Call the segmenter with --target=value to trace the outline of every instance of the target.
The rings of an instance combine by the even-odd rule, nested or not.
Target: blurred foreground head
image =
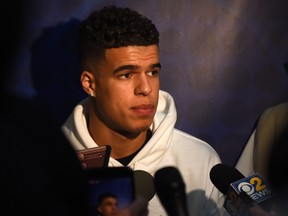
[[[22,34],[25,29],[25,4],[29,4],[29,1],[7,1],[1,8],[1,46],[2,54],[1,85],[2,101],[5,105],[1,106],[0,115],[1,121],[0,132],[1,138],[6,141],[1,146],[2,155],[0,161],[1,165],[0,172],[1,177],[0,194],[1,204],[0,215],[29,215],[54,216],[58,215],[65,216],[71,216],[88,215],[88,186],[79,161],[74,151],[64,136],[61,130],[51,117],[50,112],[44,107],[32,100],[13,95],[7,92],[7,88],[14,85],[12,77],[18,72],[10,69],[17,62],[13,60],[16,57]]]
[[[1,23],[1,45],[2,54],[1,57],[1,65],[3,66],[1,72],[2,76],[1,77],[1,91],[5,89],[9,85],[14,85],[8,82],[15,73],[10,69],[13,64],[14,59],[17,55],[17,52],[20,45],[21,36],[25,29],[25,15],[24,11],[25,11],[24,2],[29,5],[29,1],[24,1],[20,0],[18,1],[6,1],[1,7],[0,17]]]

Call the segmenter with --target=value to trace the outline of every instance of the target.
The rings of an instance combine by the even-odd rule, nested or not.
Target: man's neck
[[[139,133],[123,134],[116,131],[112,130],[105,125],[100,119],[95,116],[93,112],[89,112],[88,123],[88,129],[90,134],[92,138],[98,146],[109,145],[110,145],[112,149],[111,151],[111,155],[114,159],[123,158],[133,154],[134,153],[143,145],[146,139],[148,130]]]

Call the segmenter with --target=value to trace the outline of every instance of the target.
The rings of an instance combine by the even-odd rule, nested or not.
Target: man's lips
[[[150,105],[141,105],[132,107],[131,109],[136,112],[143,115],[149,115],[153,114],[154,110],[155,107],[153,105],[149,104]]]

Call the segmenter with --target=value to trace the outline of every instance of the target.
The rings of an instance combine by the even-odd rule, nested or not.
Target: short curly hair
[[[79,31],[79,54],[80,66],[85,70],[91,70],[91,63],[95,63],[104,57],[105,49],[132,46],[138,46],[159,45],[159,33],[156,27],[151,20],[135,11],[128,8],[122,8],[114,6],[107,6],[99,11],[93,11],[81,24]]]

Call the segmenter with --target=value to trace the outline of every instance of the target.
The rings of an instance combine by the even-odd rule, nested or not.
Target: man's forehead
[[[139,55],[147,55],[151,54],[158,55],[159,53],[158,46],[156,45],[150,45],[148,46],[130,46],[115,48],[110,48],[105,50],[105,57],[113,56],[118,55]]]
[[[159,54],[157,45],[153,45],[149,46],[132,46],[117,48],[111,48],[106,50],[105,55],[105,59],[107,63],[115,65],[112,67],[118,67],[122,65],[137,65],[142,63],[148,65],[156,64],[159,63]]]

